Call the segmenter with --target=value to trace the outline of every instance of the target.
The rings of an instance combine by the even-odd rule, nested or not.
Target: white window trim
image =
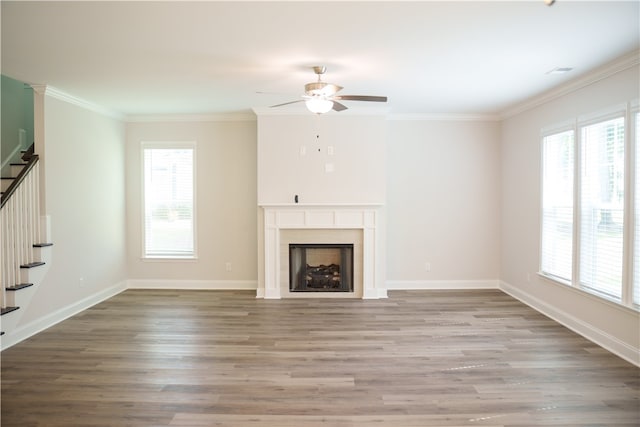
[[[576,180],[576,174],[579,175],[576,171],[576,160],[575,156],[578,154],[575,150],[576,142],[576,120],[574,119],[541,129],[539,150],[540,158],[539,162],[540,166],[539,184],[540,192],[539,217],[540,218],[539,237],[539,246],[538,250],[539,258],[539,263],[538,274],[553,281],[569,286],[573,286],[571,282],[559,276],[550,273],[544,272],[542,268],[543,232],[542,226],[544,211],[543,201],[544,195],[544,176],[543,172],[544,162],[544,139],[549,136],[569,131],[573,131],[574,143],[574,180],[573,184],[574,190],[573,210],[575,220],[576,202],[575,196]],[[571,271],[572,280],[575,276],[575,255],[576,251],[575,244],[575,237],[572,242],[572,273]],[[572,224],[572,235],[575,236],[575,224]]]
[[[567,120],[553,125],[542,128],[540,134],[541,140],[541,144],[543,143],[543,139],[549,136],[571,130],[575,132],[576,124],[576,119],[570,119],[572,120]]]
[[[565,281],[560,280],[544,273],[538,272],[538,276],[544,280],[552,284],[559,285],[568,290],[582,296],[585,296],[592,300],[605,303],[610,306],[625,312],[629,312],[637,314],[639,308],[624,305],[615,299],[609,298],[605,295],[601,295],[583,288],[574,285]]]
[[[626,117],[627,114],[630,108],[629,103],[625,103],[612,106],[608,108],[600,110],[596,112],[581,115],[576,119],[578,127],[582,127],[601,122],[611,119],[619,117]]]
[[[629,217],[627,222],[629,238],[625,250],[628,250],[624,261],[627,265],[625,272],[625,278],[628,284],[623,290],[622,300],[624,305],[640,311],[640,305],[634,303],[633,298],[634,255],[635,239],[640,237],[635,235],[635,210],[640,208],[636,204],[635,196],[636,190],[636,177],[638,173],[636,161],[636,146],[635,142],[637,137],[636,132],[638,125],[638,113],[640,113],[640,100],[637,99],[630,102],[627,109],[627,120],[628,126],[625,130],[626,141],[627,146],[624,148],[629,150],[628,160],[626,165],[629,169],[627,176],[627,182],[630,194],[628,201]],[[639,270],[636,274],[640,274]]]
[[[197,141],[140,141],[140,169],[141,173],[140,182],[140,205],[141,213],[140,218],[141,240],[140,244],[141,252],[141,260],[150,262],[179,261],[189,262],[198,260],[197,223],[197,167]],[[162,148],[166,149],[175,148],[191,148],[193,151],[193,165],[192,169],[193,179],[193,242],[194,248],[192,254],[187,256],[176,256],[178,255],[162,256],[156,255],[150,256],[146,254],[146,248],[145,241],[146,237],[145,216],[145,186],[144,163],[144,149]]]
[[[636,172],[634,145],[635,139],[635,115],[640,109],[640,100],[634,100],[623,104],[619,104],[593,113],[582,115],[576,118],[542,128],[540,134],[540,218],[542,218],[543,177],[542,173],[544,156],[543,147],[545,137],[570,130],[574,130],[574,148],[575,152],[574,173],[574,199],[572,273],[572,278],[571,282],[543,272],[541,267],[542,259],[542,222],[540,222],[539,257],[538,275],[546,280],[616,306],[625,309],[636,312],[640,311],[640,306],[633,303],[633,250],[634,202],[635,188],[634,181]],[[582,137],[581,129],[586,126],[619,117],[623,117],[625,121],[625,216],[623,228],[624,243],[623,252],[623,270],[621,299],[617,299],[580,285],[580,234],[581,178],[580,170]]]

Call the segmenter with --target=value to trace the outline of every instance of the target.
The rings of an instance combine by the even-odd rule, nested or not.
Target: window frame
[[[635,205],[635,174],[640,172],[635,169],[635,143],[637,122],[640,118],[637,114],[640,110],[639,104],[637,100],[576,118],[558,125],[541,129],[540,139],[540,227],[538,275],[547,280],[589,296],[636,312],[640,311],[640,305],[633,302],[634,294],[633,279],[635,274],[633,261],[635,240],[640,238],[634,234],[635,209],[640,207]],[[580,270],[581,252],[581,202],[582,188],[581,175],[582,161],[583,129],[590,125],[604,122],[616,118],[622,118],[624,122],[624,221],[623,225],[622,282],[621,297],[618,299],[581,284]],[[546,137],[562,133],[572,129],[574,137],[574,154],[573,211],[572,280],[568,281],[543,271],[542,263],[543,209],[544,185],[544,141]],[[637,272],[640,276],[640,267]]]
[[[575,242],[575,214],[577,201],[575,196],[578,177],[576,175],[576,160],[577,152],[576,147],[575,120],[567,122],[543,129],[540,135],[540,211],[540,230],[539,240],[540,244],[539,253],[539,274],[566,285],[571,285],[571,281],[575,278],[575,255],[576,251]],[[546,272],[543,268],[543,239],[544,231],[543,227],[544,209],[544,182],[545,138],[561,134],[570,131],[573,133],[573,178],[572,189],[573,193],[572,206],[572,232],[571,279],[569,280],[550,272]]]
[[[192,140],[187,141],[140,141],[140,172],[141,170],[140,185],[141,196],[140,200],[141,212],[140,218],[141,224],[141,260],[146,261],[158,262],[165,261],[195,261],[198,259],[197,228],[197,172],[196,168],[197,164],[197,142]],[[152,254],[154,255],[147,254],[146,241],[146,212],[145,203],[146,199],[145,178],[145,149],[192,149],[192,234],[193,250],[191,254],[184,255],[174,254],[160,255]]]
[[[636,254],[636,249],[640,251],[640,246],[636,248],[636,240],[640,240],[640,233],[636,236],[636,217],[640,208],[635,202],[640,201],[640,197],[636,197],[636,192],[640,192],[637,184],[640,177],[640,171],[637,170],[640,153],[640,104],[639,100],[635,100],[629,104],[628,113],[628,131],[626,128],[628,157],[627,166],[629,169],[628,179],[629,197],[628,233],[630,237],[627,242],[628,250],[626,260],[628,267],[625,271],[628,285],[623,291],[622,297],[624,305],[632,308],[637,311],[640,311],[640,285],[636,290],[634,284],[634,279],[637,275],[640,279],[640,263],[636,266],[634,260],[636,256],[640,257],[640,253]],[[633,300],[638,299],[637,303]]]

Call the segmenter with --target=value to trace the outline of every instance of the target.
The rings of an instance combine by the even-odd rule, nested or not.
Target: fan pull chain
[[[320,119],[321,114],[316,114],[316,137],[316,142],[320,142],[319,137],[320,139],[320,124],[321,126]],[[318,151],[320,151],[320,149],[318,146]]]

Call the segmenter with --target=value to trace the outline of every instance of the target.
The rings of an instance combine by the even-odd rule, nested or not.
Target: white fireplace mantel
[[[380,247],[380,210],[383,204],[261,204],[264,220],[263,224],[264,260],[264,280],[260,281],[257,291],[257,298],[274,299],[279,299],[283,297],[281,289],[281,260],[280,247],[281,231],[286,229],[311,230],[324,230],[357,229],[362,231],[362,252],[363,256],[362,275],[362,298],[369,299],[387,298],[387,293],[384,285],[383,252]],[[324,294],[319,296],[325,297],[328,295]]]

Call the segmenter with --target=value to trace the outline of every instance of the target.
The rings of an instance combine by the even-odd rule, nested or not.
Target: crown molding
[[[539,106],[558,98],[579,90],[618,73],[640,64],[640,50],[635,50],[603,66],[597,68],[589,72],[584,75],[518,104],[503,111],[499,115],[500,119],[503,120]]]
[[[392,114],[387,117],[388,120],[395,121],[467,121],[496,122],[501,120],[500,115],[488,114],[437,114],[433,113],[431,114]]]
[[[379,108],[372,109],[363,108],[359,109],[355,108],[338,113],[342,116],[386,116],[386,119],[392,121],[472,121],[493,122],[502,120],[499,115],[491,114],[394,114],[390,114],[388,108],[381,109]],[[295,110],[276,110],[269,108],[254,108],[253,110],[257,116],[307,116],[312,113],[305,109]],[[330,115],[338,114],[329,112]]]
[[[343,116],[385,116],[389,113],[389,108],[372,108],[363,107],[357,108],[350,108],[346,110],[338,112],[332,111],[324,114],[320,114],[320,116],[332,116],[336,115]],[[256,116],[311,116],[315,115],[305,108],[295,109],[296,110],[288,109],[275,109],[267,107],[254,107],[253,110]]]
[[[163,114],[141,115],[132,115],[126,116],[125,121],[129,123],[169,122],[241,122],[256,121],[256,116],[252,113],[223,113],[219,114]]]
[[[116,111],[112,110],[106,108],[82,99],[69,94],[49,85],[41,85],[33,84],[31,86],[36,93],[40,95],[47,96],[69,103],[94,112],[120,121],[124,120],[124,115]]]

